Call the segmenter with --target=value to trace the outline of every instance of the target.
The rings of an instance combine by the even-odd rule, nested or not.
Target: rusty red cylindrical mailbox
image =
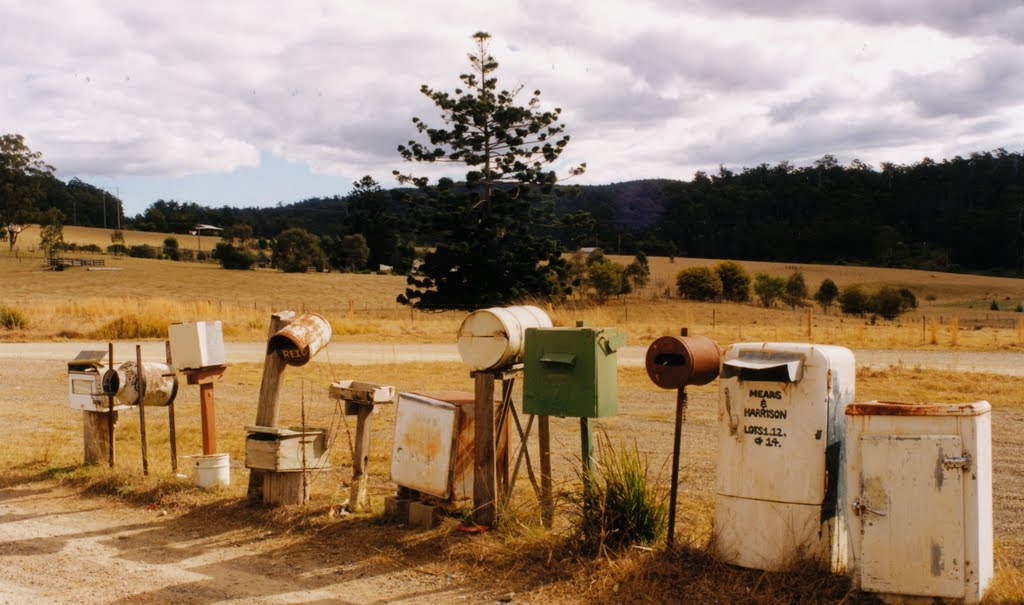
[[[685,336],[664,336],[657,339],[650,345],[646,355],[646,369],[650,378],[657,386],[667,389],[678,389],[690,385],[703,385],[709,383],[719,376],[721,353],[717,344],[711,339],[705,336]]]

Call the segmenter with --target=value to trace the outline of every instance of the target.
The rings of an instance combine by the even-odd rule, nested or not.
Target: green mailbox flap
[[[598,339],[599,345],[605,353],[607,355],[614,353],[626,344],[626,334],[623,332],[616,331],[609,334],[602,334]]]
[[[560,353],[553,352],[542,354],[539,360],[541,363],[554,365],[557,366],[561,365],[562,366],[574,367],[576,364],[576,355],[571,353]]]

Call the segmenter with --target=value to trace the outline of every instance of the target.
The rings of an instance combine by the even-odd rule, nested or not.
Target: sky
[[[877,167],[882,161],[903,164],[997,149],[1024,151],[1024,0],[647,0],[365,1],[361,0],[275,1],[0,0],[0,133],[17,133],[67,180],[76,177],[116,193],[132,216],[159,199],[212,205],[265,206],[348,193],[357,179],[368,174],[386,188],[397,186],[391,171],[460,178],[464,171],[449,165],[445,171],[404,163],[395,148],[417,136],[412,117],[440,126],[439,112],[419,91],[422,84],[450,92],[459,84],[476,31],[490,32],[500,88],[540,89],[543,108],[559,107],[572,142],[554,168],[561,174],[583,161],[588,169],[575,184],[601,184],[647,178],[691,179],[693,174],[784,162],[804,166],[829,153],[845,165],[855,159]]]

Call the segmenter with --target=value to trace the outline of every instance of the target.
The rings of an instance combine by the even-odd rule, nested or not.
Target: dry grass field
[[[78,267],[59,272],[46,271],[39,256],[26,251],[34,244],[32,229],[20,236],[18,254],[0,253],[0,304],[19,310],[28,322],[23,330],[0,330],[0,341],[97,338],[146,337],[142,334],[124,333],[122,324],[142,325],[157,335],[170,321],[222,319],[227,339],[260,340],[266,315],[278,309],[315,310],[331,320],[336,340],[394,342],[451,342],[466,312],[422,313],[397,304],[394,299],[405,287],[404,276],[326,273],[286,274],[268,269],[240,272],[223,270],[215,263],[187,263],[101,255],[107,265],[101,271]],[[558,325],[569,325],[581,318],[593,325],[615,325],[625,328],[635,344],[687,327],[724,343],[748,340],[791,340],[841,344],[856,348],[907,348],[998,351],[1024,349],[1024,314],[1012,311],[1024,300],[1024,280],[1019,279],[862,267],[743,262],[749,273],[765,272],[783,277],[799,269],[812,290],[827,276],[842,287],[856,282],[870,288],[885,284],[912,289],[921,305],[895,322],[843,316],[834,310],[828,314],[815,307],[765,309],[755,304],[720,304],[687,302],[671,296],[677,271],[693,265],[714,265],[712,260],[651,258],[651,284],[641,292],[598,306],[571,304],[548,310]],[[68,242],[109,241],[109,231],[67,227]],[[127,242],[146,241],[159,246],[167,234],[126,232]],[[1002,310],[990,311],[994,299]],[[212,248],[214,237],[201,245]],[[620,262],[630,262],[626,257],[611,257]]]
[[[516,601],[562,603],[605,602],[839,603],[871,603],[870,599],[849,593],[846,580],[809,570],[791,574],[763,574],[718,564],[706,553],[711,526],[716,455],[716,384],[690,389],[690,411],[683,431],[682,492],[677,526],[681,552],[631,550],[598,559],[578,550],[573,537],[573,505],[560,499],[554,531],[540,528],[536,501],[523,472],[507,521],[498,532],[470,538],[457,531],[455,518],[428,532],[379,527],[373,516],[340,514],[351,475],[352,420],[338,414],[326,394],[326,385],[341,378],[393,383],[399,390],[472,389],[469,373],[459,364],[356,366],[317,364],[287,370],[282,393],[282,425],[299,425],[304,412],[308,426],[331,426],[335,436],[330,455],[332,468],[314,476],[310,506],[276,511],[242,506],[248,473],[244,470],[244,426],[253,422],[261,368],[256,364],[233,364],[216,388],[219,449],[232,456],[231,487],[219,492],[203,492],[170,472],[167,414],[160,407],[146,410],[151,476],[141,476],[138,414],[123,413],[117,429],[117,469],[81,468],[80,413],[66,407],[63,363],[15,362],[0,369],[3,384],[19,386],[0,400],[0,415],[8,426],[24,427],[0,442],[0,458],[7,466],[0,474],[0,501],[5,488],[56,480],[74,493],[111,495],[129,506],[155,507],[187,520],[193,537],[208,534],[215,545],[221,532],[248,527],[277,534],[270,549],[288,565],[266,569],[267,575],[312,574],[326,562],[351,556],[352,541],[381,552],[366,570],[409,566],[421,572],[472,579],[474,602],[490,594],[516,593]],[[1024,467],[1019,455],[1024,431],[1024,379],[901,369],[858,373],[858,400],[883,398],[897,386],[910,398],[963,401],[983,381],[993,408],[994,480],[997,576],[988,603],[1019,603],[1024,594]],[[597,422],[615,446],[638,443],[663,488],[668,484],[674,394],[654,388],[642,369],[619,370],[620,414]],[[572,419],[552,421],[555,489],[564,499],[578,493],[578,426]],[[394,409],[386,406],[375,420],[370,468],[372,505],[379,513],[383,497],[394,492],[388,478]],[[179,471],[188,475],[189,455],[201,451],[197,387],[183,387],[176,404]],[[173,602],[173,591],[160,591],[150,602]]]
[[[160,408],[147,415],[151,476],[140,475],[138,415],[124,412],[117,431],[118,468],[81,468],[81,414],[67,408],[64,363],[17,361],[0,366],[0,420],[17,429],[0,441],[0,502],[5,488],[59,483],[72,493],[112,496],[125,505],[162,508],[194,533],[220,540],[208,527],[275,529],[271,550],[287,570],[249,561],[268,577],[294,574],[315,576],[349,544],[369,545],[376,553],[368,565],[390,570],[404,565],[423,573],[462,579],[473,602],[511,592],[522,602],[869,603],[871,598],[849,593],[848,581],[809,569],[786,575],[739,570],[716,562],[708,554],[716,456],[716,384],[690,389],[690,413],[683,431],[682,497],[677,525],[681,551],[633,550],[597,558],[579,551],[572,536],[572,504],[562,501],[553,532],[540,529],[536,504],[523,475],[505,525],[488,535],[468,537],[455,530],[455,519],[422,533],[379,525],[373,516],[340,514],[351,472],[352,421],[339,414],[325,392],[331,381],[353,379],[393,384],[400,390],[473,389],[468,372],[462,365],[436,363],[364,366],[321,363],[288,370],[282,393],[283,425],[331,426],[335,438],[331,452],[332,469],[316,475],[311,505],[305,509],[273,511],[239,505],[245,491],[244,426],[253,422],[261,369],[257,364],[233,364],[216,388],[218,443],[232,458],[232,484],[226,491],[206,493],[171,473],[166,415]],[[222,319],[229,340],[263,340],[269,313],[286,308],[321,312],[331,320],[335,340],[354,342],[453,342],[464,312],[420,313],[393,303],[405,278],[385,275],[317,274],[290,275],[268,270],[232,272],[213,264],[104,257],[107,271],[45,271],[26,231],[15,256],[0,252],[0,305],[18,310],[28,320],[24,329],[0,330],[0,341],[137,340],[118,332],[127,324],[160,329],[175,320]],[[652,283],[644,292],[598,307],[569,305],[549,310],[559,326],[578,320],[624,328],[635,345],[687,326],[724,344],[746,340],[810,341],[864,348],[1013,351],[1024,349],[1021,313],[988,310],[992,300],[1011,310],[1024,299],[1024,280],[859,267],[741,263],[750,271],[784,276],[799,269],[812,289],[827,276],[841,286],[853,283],[907,287],[916,293],[922,307],[896,322],[823,314],[817,309],[763,309],[754,305],[692,303],[665,296],[679,270],[711,260],[651,258]],[[898,391],[907,400],[956,401],[987,399],[993,404],[994,491],[997,575],[988,603],[1024,603],[1024,438],[1024,378],[893,368],[858,372],[857,400],[883,399]],[[619,370],[620,414],[597,423],[615,445],[638,443],[665,487],[671,449],[674,394],[654,388],[642,369]],[[552,422],[556,481],[562,496],[578,493],[578,426],[569,419]],[[388,479],[394,410],[386,407],[375,422],[370,469],[374,506],[395,489]],[[183,386],[176,404],[180,472],[188,473],[188,455],[201,451],[197,388]],[[66,241],[107,245],[110,233],[66,228]],[[126,234],[127,243],[161,244],[166,234]],[[150,602],[171,602],[178,592],[147,593]]]

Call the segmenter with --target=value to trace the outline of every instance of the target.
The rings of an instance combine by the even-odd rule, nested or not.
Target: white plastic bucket
[[[229,454],[223,452],[222,454],[198,455],[192,457],[194,483],[198,486],[205,489],[211,489],[228,486],[230,482],[230,467]]]

